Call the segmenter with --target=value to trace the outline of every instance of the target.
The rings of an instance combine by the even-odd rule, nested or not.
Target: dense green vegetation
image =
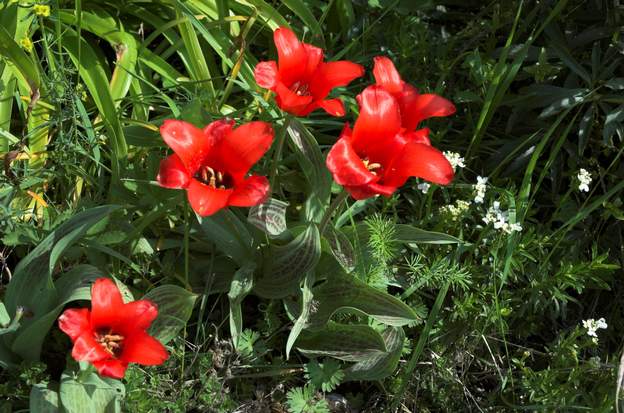
[[[48,1],[0,0],[0,237],[0,412],[90,408],[138,412],[233,412],[616,411],[624,314],[621,301],[624,249],[624,75],[623,6],[611,0],[488,1],[374,0],[296,0]],[[374,56],[390,56],[405,82],[455,102],[457,114],[427,121],[433,146],[463,158],[450,185],[425,188],[422,180],[411,179],[390,198],[344,199],[325,167],[325,157],[347,121],[353,125],[359,111],[355,96],[371,83]],[[267,231],[266,216],[235,207],[208,218],[196,217],[182,191],[160,188],[156,182],[160,161],[170,152],[157,130],[165,119],[182,119],[201,127],[226,115],[240,124],[258,119],[272,124],[276,134],[271,148],[253,170],[272,179],[276,214]],[[70,356],[72,345],[54,321],[64,308],[88,306],[90,282],[104,276],[114,276],[126,297],[146,297],[157,303],[162,314],[150,331],[165,344],[171,356],[162,366],[130,366],[122,382],[97,376],[87,363],[76,363]],[[254,79],[253,68],[260,61],[275,59],[272,31],[288,24],[304,41],[324,48],[327,61],[346,59],[364,65],[367,74],[332,93],[345,101],[346,117],[332,117],[319,110],[303,118],[286,117]],[[326,232],[317,228],[331,202],[340,200]]]

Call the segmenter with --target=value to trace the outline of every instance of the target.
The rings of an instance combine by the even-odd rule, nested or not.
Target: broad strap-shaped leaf
[[[242,266],[247,262],[253,260],[254,254],[252,247],[253,240],[248,230],[232,211],[224,209],[211,216],[207,217],[197,216],[205,238],[214,243],[218,250],[235,261]]]
[[[332,178],[325,165],[325,160],[322,154],[317,141],[313,135],[297,119],[291,119],[287,130],[291,138],[290,140],[300,166],[308,182],[308,187],[305,193],[309,194],[305,204],[305,216],[307,220],[314,222],[319,222],[322,217],[330,198]]]
[[[381,356],[386,354],[386,348],[383,337],[371,327],[366,325],[352,325],[329,322],[326,327],[316,331],[304,330],[297,341],[296,348],[305,355],[309,357],[317,357],[330,356],[344,361],[355,362],[365,361],[375,357]]]
[[[320,235],[316,224],[311,224],[293,240],[284,246],[270,246],[264,259],[263,275],[257,279],[254,286],[254,292],[258,295],[265,298],[282,298],[294,293],[297,289],[302,278],[307,272],[314,269],[320,257],[321,251]]]
[[[228,294],[230,309],[230,332],[235,349],[237,347],[239,338],[243,328],[242,311],[241,305],[243,300],[253,288],[253,277],[256,267],[256,263],[252,261],[248,262],[235,273]]]
[[[453,236],[442,233],[423,230],[407,224],[397,224],[395,227],[396,232],[395,237],[397,241],[407,244],[413,243],[436,244],[462,244],[463,241]]]
[[[248,221],[271,237],[278,236],[287,230],[286,217],[285,215],[288,203],[276,199],[270,198],[262,204],[249,208]]]
[[[176,336],[179,332],[186,324],[190,317],[197,298],[197,295],[175,285],[162,285],[148,292],[143,298],[154,302],[158,308],[158,316],[152,324],[148,332],[163,344],[167,343]]]
[[[44,314],[27,321],[16,334],[11,346],[12,351],[27,360],[38,360],[41,352],[43,341],[49,330],[54,324],[66,304],[73,301],[80,300],[90,300],[90,292],[92,283],[98,278],[106,276],[98,269],[90,265],[79,265],[62,275],[55,283],[58,293],[58,298],[54,308]]]
[[[69,413],[121,413],[121,402],[125,394],[125,387],[121,381],[102,377],[93,372],[85,377],[81,376],[76,376],[71,372],[66,371],[61,375],[60,389],[59,393],[63,411]]]
[[[324,283],[313,289],[315,299],[318,303],[316,311],[310,315],[308,326],[312,328],[322,328],[336,312],[349,312],[367,315],[382,323],[393,326],[401,326],[418,321],[419,317],[414,310],[394,296],[369,286],[365,283],[356,278],[343,273],[339,273],[329,277]]]
[[[65,250],[82,237],[90,228],[117,209],[118,206],[107,205],[97,207],[78,213],[53,231],[33,250],[18,264],[12,279],[7,288],[6,296],[6,306],[10,315],[14,315],[18,305],[28,308],[36,314],[45,312],[53,306],[56,299],[51,275],[57,261]]]
[[[345,370],[345,381],[368,380],[368,381],[381,380],[391,375],[396,369],[400,359],[405,337],[405,334],[402,328],[393,327],[389,327],[382,334],[387,351],[379,355],[374,355],[357,363]]]

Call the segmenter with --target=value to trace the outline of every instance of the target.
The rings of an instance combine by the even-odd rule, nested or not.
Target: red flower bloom
[[[354,199],[364,199],[378,194],[389,196],[405,183],[408,178],[414,176],[442,185],[450,183],[454,175],[453,169],[444,155],[430,145],[427,128],[415,131],[402,127],[400,104],[394,97],[380,85],[368,86],[357,98],[360,106],[360,114],[355,123],[353,131],[347,125],[327,156],[326,164],[338,184],[343,185]]]
[[[381,86],[394,97],[398,101],[401,113],[401,120],[403,128],[411,131],[415,129],[421,121],[431,117],[439,117],[448,116],[454,114],[456,110],[452,102],[435,94],[419,94],[417,89],[403,81],[400,76],[391,60],[386,57],[380,56],[374,58],[374,67],[373,72],[377,85]]]
[[[122,297],[115,283],[108,278],[98,278],[91,289],[92,297],[91,310],[84,308],[66,309],[59,318],[59,328],[71,338],[73,344],[72,357],[78,361],[87,361],[93,364],[100,375],[119,379],[123,378],[128,365],[131,362],[147,365],[161,365],[169,356],[164,347],[158,340],[147,334],[146,330],[157,316],[158,312],[156,305],[147,300],[139,300],[124,304]]]
[[[360,77],[364,74],[364,68],[360,65],[347,61],[323,62],[323,50],[310,44],[300,43],[296,36],[290,29],[283,27],[274,31],[274,41],[278,54],[278,63],[271,61],[260,62],[255,68],[254,73],[257,84],[276,93],[276,102],[281,109],[297,116],[306,116],[317,108],[321,108],[331,115],[336,116],[344,116],[345,112],[344,105],[340,99],[325,99],[333,88],[347,85],[354,79]]]
[[[192,208],[201,216],[209,216],[228,206],[248,207],[263,203],[269,192],[269,183],[266,177],[253,175],[246,177],[249,170],[264,154],[271,145],[274,133],[269,124],[257,121],[244,124],[233,130],[234,120],[220,120],[211,123],[202,130],[187,122],[176,120],[166,120],[160,128],[161,135],[168,146],[175,152],[161,162],[157,180],[162,187],[187,190],[188,199]]]

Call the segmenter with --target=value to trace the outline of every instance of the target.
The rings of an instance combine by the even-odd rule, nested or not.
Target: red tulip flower
[[[431,182],[444,185],[450,183],[454,175],[453,168],[442,153],[430,145],[427,129],[413,131],[402,126],[402,114],[400,105],[396,98],[379,84],[367,87],[357,98],[360,106],[360,113],[352,131],[347,125],[327,156],[326,164],[338,184],[343,185],[354,199],[364,199],[378,194],[389,196],[405,183],[409,177],[419,177]]]
[[[255,68],[254,73],[257,84],[276,93],[276,102],[281,109],[297,116],[306,116],[317,108],[322,108],[329,114],[335,116],[344,116],[345,109],[341,99],[325,99],[333,88],[344,86],[364,74],[364,68],[360,65],[347,61],[323,62],[323,50],[312,45],[300,42],[290,29],[283,27],[274,31],[274,41],[278,54],[278,62],[272,61],[260,62]]]
[[[269,194],[269,183],[267,177],[254,175],[247,177],[250,168],[261,158],[271,145],[275,133],[269,124],[257,121],[244,124],[234,129],[234,121],[225,119],[211,123],[202,130],[187,122],[176,120],[166,120],[160,128],[161,135],[168,146],[175,152],[161,162],[157,180],[161,187],[177,189],[186,189],[189,202],[192,208],[201,216],[209,216],[228,206],[248,207],[261,204]]]
[[[376,80],[376,84],[382,87],[394,97],[398,102],[401,114],[401,121],[402,127],[410,131],[415,130],[418,125],[421,121],[431,117],[442,117],[454,114],[456,110],[453,103],[444,98],[434,94],[419,94],[416,88],[407,83],[402,80],[392,61],[388,57],[379,56],[374,58],[374,66],[373,73]]]
[[[94,365],[100,375],[119,379],[123,378],[129,363],[133,362],[145,365],[161,365],[169,356],[163,345],[146,331],[158,314],[157,306],[147,299],[124,303],[119,290],[112,280],[105,278],[99,278],[94,283],[91,291],[92,297],[91,310],[84,308],[74,308],[65,310],[59,318],[59,328],[71,338],[73,344],[72,357],[78,361],[87,361]]]

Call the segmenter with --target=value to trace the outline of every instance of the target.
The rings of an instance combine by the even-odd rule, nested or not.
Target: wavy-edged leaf
[[[162,285],[148,292],[143,298],[152,301],[158,306],[158,316],[152,324],[149,330],[149,334],[165,344],[175,337],[186,324],[190,317],[196,301],[197,295],[175,285]]]
[[[211,216],[207,217],[196,216],[203,231],[204,237],[214,243],[219,250],[225,255],[230,257],[241,266],[253,259],[254,254],[252,248],[253,240],[248,230],[242,222],[230,210],[224,209]]]
[[[401,326],[418,321],[419,317],[414,310],[394,296],[369,286],[358,279],[342,273],[332,275],[321,285],[313,289],[317,310],[311,314],[308,324],[309,328],[322,328],[336,312],[350,312],[367,315],[382,323],[393,326]]]
[[[121,381],[103,377],[101,377],[94,372],[85,377],[81,375],[76,377],[72,372],[65,371],[61,376],[60,389],[59,393],[63,411],[69,413],[121,413],[121,402],[125,394],[125,387]]]
[[[47,385],[43,383],[33,385],[29,397],[29,409],[31,413],[56,413],[60,412],[60,405],[58,389],[51,388],[51,385]]]
[[[328,243],[331,253],[346,272],[351,272],[355,267],[355,252],[353,247],[347,236],[339,229],[335,229],[331,227],[327,227],[324,233],[324,236]]]
[[[368,360],[372,357],[383,356],[386,352],[386,347],[383,337],[371,327],[366,325],[352,325],[329,322],[325,327],[319,330],[304,330],[299,337],[296,346],[297,350],[309,357],[317,357],[330,356],[344,361],[353,362],[358,362]]]
[[[291,139],[289,141],[295,152],[300,168],[303,172],[308,182],[308,187],[306,190],[308,197],[305,203],[305,214],[308,221],[319,222],[322,217],[330,198],[332,178],[325,165],[325,161],[315,137],[309,132],[305,126],[295,119],[291,119],[287,129]]]
[[[51,300],[40,294],[45,291],[54,291],[51,275],[58,259],[65,250],[84,235],[86,231],[120,207],[115,205],[103,205],[83,211],[75,215],[53,231],[17,265],[12,279],[7,288],[6,299],[6,304],[9,314],[13,315],[18,305],[37,310],[48,308]]]
[[[345,370],[345,381],[368,380],[381,380],[391,375],[396,369],[400,359],[405,337],[405,334],[402,328],[389,327],[382,334],[387,351],[379,355],[374,355],[357,363]]]
[[[249,294],[253,287],[253,277],[256,266],[256,262],[250,261],[241,267],[234,275],[228,294],[230,313],[230,331],[233,343],[235,348],[238,347],[238,341],[243,329],[242,308],[241,308],[243,299]]]
[[[313,271],[309,271],[306,276],[302,288],[302,296],[300,313],[288,336],[286,348],[286,358],[289,359],[289,355],[292,348],[297,339],[303,330],[313,309],[313,297],[312,288],[316,278]]]
[[[311,224],[293,240],[284,246],[271,246],[264,260],[263,272],[254,285],[254,292],[263,298],[283,298],[295,292],[300,281],[307,272],[313,270],[320,257],[321,251],[320,235],[316,224]]]
[[[98,278],[105,276],[99,269],[90,265],[79,265],[63,275],[56,281],[55,286],[59,295],[54,308],[43,315],[39,316],[24,323],[24,326],[17,333],[11,347],[12,351],[27,360],[38,360],[40,355],[44,339],[48,331],[54,324],[66,304],[72,301],[81,300],[90,300],[91,297],[90,292],[92,283]]]
[[[271,198],[261,204],[250,208],[247,220],[253,225],[260,229],[268,235],[275,237],[287,230],[286,217],[286,210],[289,204],[286,202]]]

